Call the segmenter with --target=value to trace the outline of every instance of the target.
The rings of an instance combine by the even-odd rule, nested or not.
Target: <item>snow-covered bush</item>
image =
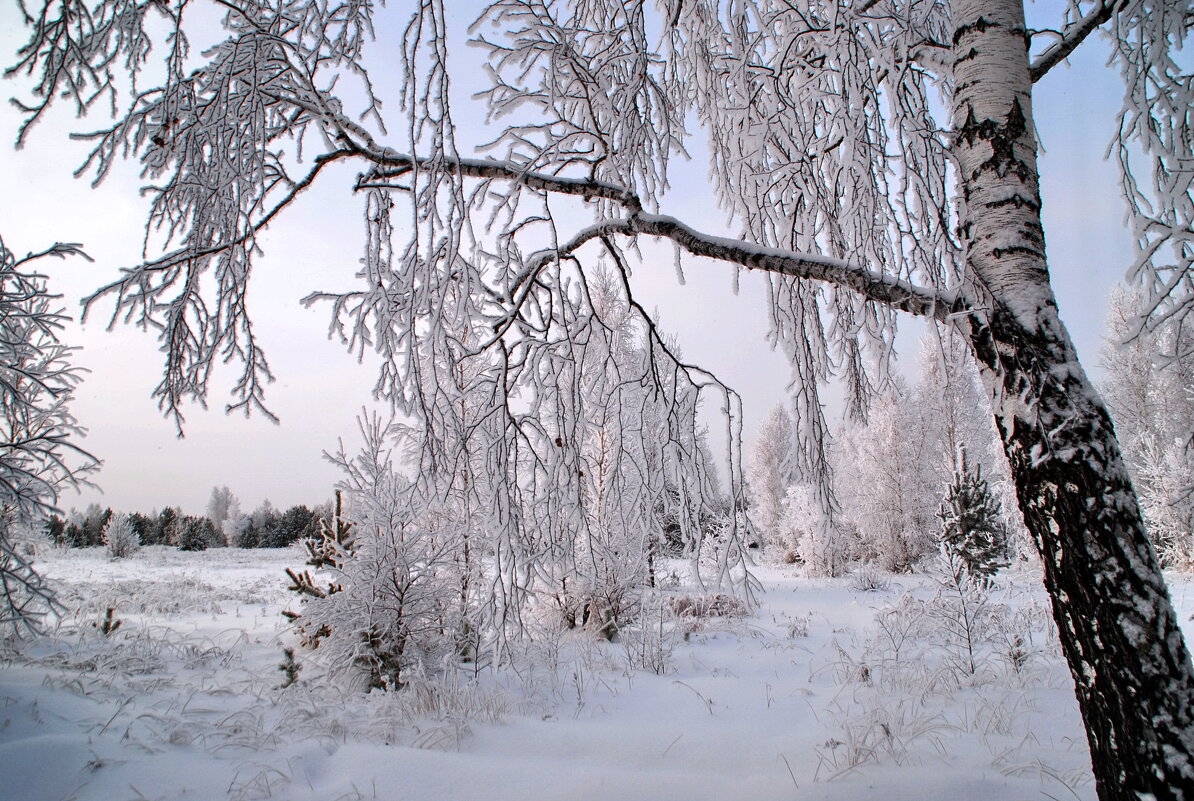
[[[885,575],[869,565],[861,565],[852,573],[849,585],[850,589],[856,592],[885,592],[890,588],[891,580]]]
[[[708,595],[682,595],[669,598],[669,605],[677,618],[705,619],[716,617],[724,617],[729,618],[746,616],[748,610],[744,603],[736,597],[723,593],[716,593]]]
[[[640,606],[635,625],[625,628],[620,634],[619,640],[623,648],[627,667],[632,670],[640,670],[659,675],[666,674],[673,669],[672,656],[677,643],[677,633],[675,625],[675,614],[670,606],[657,597]]]
[[[563,625],[568,628],[588,628],[606,640],[613,640],[623,626],[634,619],[643,601],[645,584],[645,562],[622,558],[616,553],[603,552],[592,556],[589,571],[572,573],[570,582],[567,577],[562,578],[558,589],[550,593],[557,606]]]
[[[123,513],[116,513],[110,517],[104,529],[103,538],[109,557],[114,558],[124,558],[130,556],[141,547],[139,535],[133,529],[129,516]]]

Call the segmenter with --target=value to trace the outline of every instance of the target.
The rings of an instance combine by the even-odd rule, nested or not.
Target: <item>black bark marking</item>
[[[1009,198],[988,203],[986,208],[999,208],[1007,206],[1013,206],[1017,208],[1028,208],[1034,211],[1040,211],[1041,204],[1037,201],[1017,193]]]
[[[955,61],[955,65],[960,64],[975,58],[978,54],[977,49],[972,47],[970,50],[956,57]]]
[[[1026,116],[1019,98],[1015,98],[1005,121],[991,119],[977,120],[972,107],[968,107],[966,121],[957,133],[958,141],[972,147],[978,142],[986,142],[992,150],[991,156],[974,170],[969,177],[972,181],[977,179],[983,171],[991,170],[1001,177],[1011,174],[1015,176],[1023,183],[1030,183],[1033,176],[1033,169],[1015,154],[1015,146],[1024,140],[1028,131]]]
[[[1028,255],[1043,260],[1044,254],[1039,250],[1025,246],[1018,245],[1014,245],[1004,248],[994,248],[991,252],[994,258],[999,259],[1005,256],[1017,254]]]
[[[991,29],[1002,27],[1001,23],[995,22],[984,17],[980,16],[975,22],[958,26],[955,30],[952,40],[952,44],[956,47],[959,42],[964,36],[972,31],[983,33]]]

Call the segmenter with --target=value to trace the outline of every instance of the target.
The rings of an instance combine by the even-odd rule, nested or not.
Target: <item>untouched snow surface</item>
[[[1094,799],[1085,745],[1069,677],[1050,632],[1037,572],[1008,572],[988,602],[996,613],[975,629],[977,671],[970,673],[950,612],[931,575],[898,577],[885,589],[865,591],[853,579],[806,579],[793,569],[758,568],[767,591],[754,617],[682,621],[656,654],[669,665],[664,675],[628,668],[628,646],[569,631],[529,653],[522,673],[468,682],[464,675],[424,681],[399,694],[368,693],[321,680],[317,663],[300,650],[300,684],[281,690],[281,648],[293,643],[279,611],[293,602],[281,570],[304,562],[300,550],[182,552],[154,546],[122,561],[108,561],[102,550],[45,551],[38,564],[59,587],[70,612],[55,632],[37,640],[2,645],[0,656],[0,798],[13,801],[110,801],[244,799],[421,801],[563,799],[859,799]],[[1194,607],[1186,577],[1172,577],[1172,588],[1183,622]],[[122,626],[106,637],[98,628],[109,607]]]

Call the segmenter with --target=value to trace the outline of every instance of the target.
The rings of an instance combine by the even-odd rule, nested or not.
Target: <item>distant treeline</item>
[[[303,505],[293,506],[283,512],[273,509],[268,501],[250,514],[241,515],[224,504],[218,511],[223,512],[222,519],[215,520],[209,515],[202,516],[184,515],[179,509],[168,507],[148,515],[137,512],[128,513],[129,525],[142,545],[169,545],[185,550],[204,550],[211,547],[270,548],[286,547],[304,538],[319,536],[319,519],[329,511],[320,506],[313,509]],[[105,544],[105,532],[114,514],[113,509],[93,504],[83,512],[74,512],[65,517],[51,515],[46,522],[46,532],[53,543],[73,547],[97,547]]]

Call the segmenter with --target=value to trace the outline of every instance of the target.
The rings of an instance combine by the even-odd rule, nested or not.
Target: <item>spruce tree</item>
[[[1007,564],[1007,533],[1000,512],[999,503],[981,472],[981,468],[971,469],[963,451],[960,467],[954,475],[938,514],[941,521],[940,538],[949,551],[958,555],[972,576],[979,579],[987,580]]]

